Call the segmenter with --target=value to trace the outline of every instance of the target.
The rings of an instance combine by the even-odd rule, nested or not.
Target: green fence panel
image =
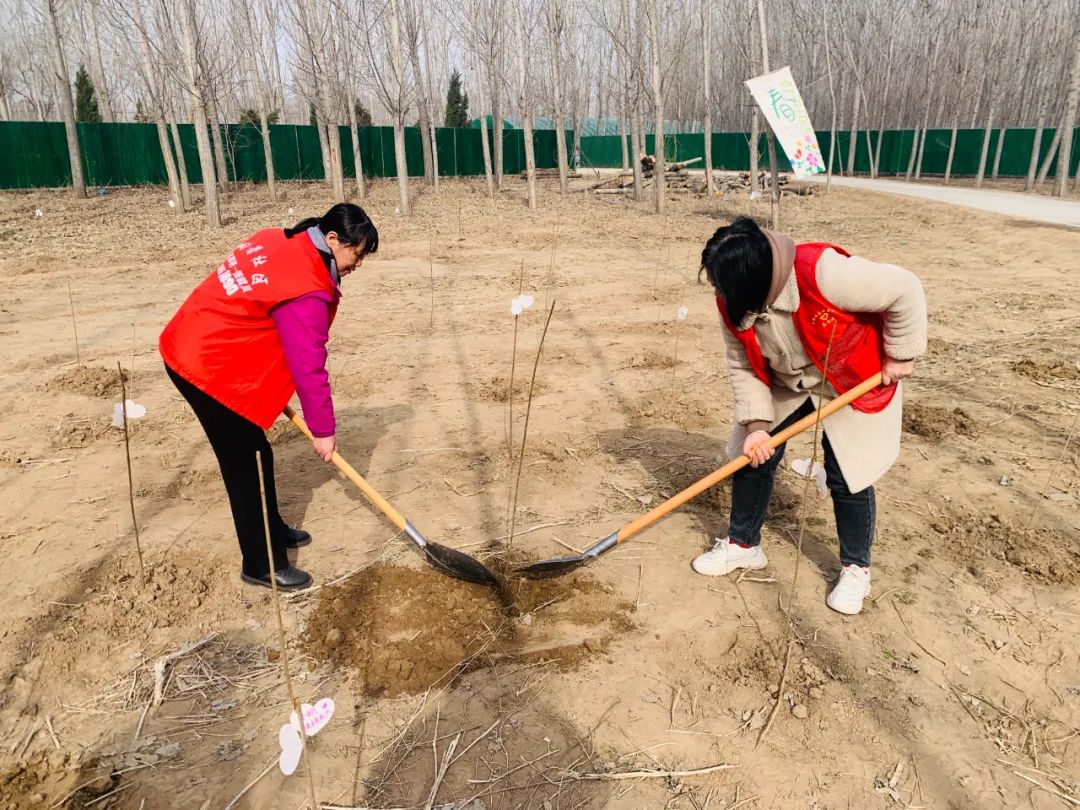
[[[409,177],[424,177],[424,159],[423,144],[420,129],[413,127],[407,127],[404,132],[405,136],[406,160]]]
[[[455,140],[455,161],[458,176],[483,176],[486,172],[483,158],[482,133],[478,128],[458,128],[452,130]],[[490,136],[488,140],[490,149]]]
[[[78,124],[85,178],[91,186],[165,183],[166,176],[155,125],[137,123],[101,124]],[[53,122],[0,122],[0,149],[6,158],[0,164],[0,188],[64,187],[71,183],[63,123]],[[888,130],[881,133],[860,131],[853,145],[850,131],[837,132],[833,171],[846,171],[848,156],[854,147],[856,172],[868,173],[873,152],[879,156],[879,173],[884,176],[904,176],[916,145],[914,130]],[[311,126],[270,125],[270,138],[275,174],[281,180],[317,180],[325,177],[317,131]],[[436,129],[435,141],[441,173],[446,176],[481,176],[484,170],[479,129]],[[230,179],[264,182],[266,172],[262,140],[256,125],[230,125],[224,129],[225,158]],[[992,129],[985,173],[991,174],[998,143],[1002,138],[999,177],[1025,177],[1037,133],[1031,128]],[[369,127],[360,129],[360,147],[365,177],[396,177],[392,127]],[[749,165],[749,134],[737,132],[712,133],[713,168],[745,171]],[[622,146],[618,135],[581,137],[581,162],[585,167],[616,168],[622,165]],[[956,176],[972,176],[978,171],[985,129],[959,129],[951,172]],[[945,171],[952,134],[950,129],[934,128],[927,132],[920,174],[941,176]],[[681,133],[665,137],[666,160],[679,161],[703,156],[703,134]],[[202,183],[194,126],[179,126],[179,147],[170,136],[171,150],[183,152],[190,183]],[[524,169],[524,133],[518,129],[503,129],[504,172],[515,175]],[[533,136],[537,168],[557,167],[557,139],[553,130],[535,130]],[[418,128],[405,128],[406,163],[410,176],[423,175],[422,140]],[[339,127],[344,175],[354,177],[351,131],[346,127]],[[1043,129],[1038,147],[1040,167],[1054,138],[1053,129]],[[1080,163],[1080,131],[1072,132],[1071,175]],[[831,149],[829,132],[816,133],[827,165]],[[760,168],[767,167],[766,138],[762,135],[757,146]],[[780,170],[790,170],[786,156],[778,148]],[[567,132],[567,155],[572,156],[573,132]],[[647,135],[645,149],[652,153],[655,139]],[[1056,159],[1048,171],[1052,178],[1057,171]]]
[[[269,129],[271,149],[276,176],[280,179],[298,177],[300,169],[300,161],[299,150],[296,138],[295,127],[287,125],[270,125]]]
[[[503,147],[503,171],[505,175],[511,175],[518,174],[525,169],[524,142],[524,131],[516,129],[504,129],[502,133]]]
[[[582,162],[586,167],[603,168],[620,168],[622,164],[622,149],[619,136],[581,136],[581,152]]]
[[[750,139],[748,134],[732,132],[712,134],[712,148],[713,168],[732,171],[748,169],[750,158]]]
[[[557,134],[555,130],[534,130],[533,137],[535,161],[537,169],[558,168],[558,159]],[[565,139],[566,153],[568,162],[572,161],[573,149],[573,131],[565,131]]]
[[[355,162],[352,147],[352,136],[351,129],[345,125],[339,128],[339,137],[340,151],[342,159],[342,172],[344,178],[355,178]]]
[[[261,132],[258,126],[250,124],[230,125],[226,131],[226,158],[230,177],[237,181],[266,182],[266,165]]]
[[[11,189],[39,187],[59,187],[71,184],[71,174],[67,154],[64,125],[59,123],[19,122],[2,122],[0,126],[0,151],[5,157],[0,163],[0,187]]]
[[[441,177],[453,177],[458,175],[457,166],[456,138],[455,129],[435,128],[435,151],[437,158],[439,172]]]

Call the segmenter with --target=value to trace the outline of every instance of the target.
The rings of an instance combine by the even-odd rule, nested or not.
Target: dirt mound
[[[185,568],[169,562],[147,566],[147,586],[141,584],[134,552],[122,554],[93,569],[73,574],[73,591],[61,594],[48,612],[37,618],[27,629],[29,666],[45,668],[56,681],[69,684],[69,688],[100,688],[101,673],[90,663],[110,659],[120,645],[135,639],[146,643],[162,634],[174,633],[188,642],[206,632],[202,627],[217,627],[244,611],[237,589],[228,587],[236,574],[231,566],[224,566],[209,557],[193,557]],[[134,696],[152,685],[152,674],[142,673],[137,691],[129,679],[120,694]],[[29,699],[29,695],[14,694],[12,699]]]
[[[186,466],[166,482],[137,486],[136,496],[172,500],[178,497],[187,497],[213,486],[220,481],[220,473],[217,467],[195,469]]]
[[[994,580],[995,572],[991,565],[1004,563],[1047,584],[1056,585],[1072,585],[1080,583],[1080,548],[1074,540],[1050,528],[1037,526],[1027,529],[995,514],[977,515],[954,511],[941,516],[931,523],[931,528],[947,538],[942,548],[973,575],[982,580]]]
[[[951,358],[957,351],[958,347],[954,343],[937,338],[930,337],[927,342],[927,356],[931,359],[940,359]]]
[[[119,781],[117,777],[106,775],[87,783],[87,779],[80,780],[80,772],[62,751],[52,751],[47,754],[38,753],[19,763],[15,767],[0,773],[0,810],[20,810],[34,808],[82,808],[115,789]],[[108,803],[97,802],[94,807],[108,807]]]
[[[123,443],[123,429],[112,426],[111,419],[103,414],[89,418],[68,412],[59,422],[50,435],[50,442],[55,449],[80,449],[88,447],[101,440],[110,439],[115,442]],[[129,435],[132,439],[147,431],[152,423],[145,420],[131,420],[128,427]]]
[[[683,391],[665,391],[654,393],[650,398],[632,407],[634,418],[641,423],[650,424],[660,423],[677,425],[685,430],[695,430],[715,425],[715,420],[710,417],[710,406],[704,401]]]
[[[1013,363],[1012,368],[1018,373],[1040,382],[1051,382],[1063,380],[1080,380],[1080,363],[1060,360],[1047,360],[1037,361],[1029,359],[1024,359]]]
[[[118,401],[121,394],[121,387],[117,370],[93,366],[77,366],[62,373],[42,385],[45,391],[73,393],[91,397],[115,397]],[[125,383],[129,382],[129,372],[123,371]]]
[[[479,386],[479,395],[482,400],[506,403],[509,398],[509,380],[500,376],[495,376]],[[524,379],[519,378],[514,380],[513,397],[515,402],[519,401],[523,402],[527,400],[530,386],[528,378]],[[545,388],[538,382],[533,389],[533,397],[539,396]]]
[[[662,353],[651,350],[647,350],[642,353],[633,355],[630,361],[629,366],[636,369],[669,369],[674,367],[679,364],[674,355],[669,353]]]
[[[112,429],[110,425],[102,420],[77,419],[63,421],[51,432],[50,441],[53,447],[59,449],[81,449],[89,446],[107,435],[108,431]]]
[[[574,667],[589,655],[603,652],[616,633],[627,628],[629,606],[621,603],[595,581],[578,576],[546,581],[511,580],[501,591],[449,578],[427,569],[419,570],[397,566],[377,566],[344,586],[323,590],[308,624],[309,653],[322,660],[331,660],[360,674],[364,694],[393,696],[421,691],[467,671],[498,661],[557,661],[560,668]]]
[[[978,424],[962,409],[957,407],[952,410],[905,401],[903,411],[903,429],[907,432],[934,441],[939,440],[951,433],[973,438],[978,436]]]

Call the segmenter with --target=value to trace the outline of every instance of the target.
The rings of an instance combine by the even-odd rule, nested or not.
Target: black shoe
[[[287,565],[274,573],[278,589],[285,591],[295,591],[304,589],[312,585],[312,578],[310,574],[291,565]],[[241,572],[241,579],[247,583],[269,588],[273,587],[268,573],[261,576],[254,576]]]
[[[310,534],[305,531],[286,526],[284,534],[285,544],[286,548],[292,550],[300,548],[309,545],[312,539]]]

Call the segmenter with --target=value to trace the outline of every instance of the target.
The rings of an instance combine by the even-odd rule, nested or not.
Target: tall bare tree
[[[1065,135],[1060,140],[1059,156],[1054,189],[1054,196],[1063,197],[1066,193],[1071,163],[1071,150],[1074,129],[1077,123],[1077,111],[1080,104],[1080,41],[1074,39],[1073,46],[1072,63],[1069,73],[1069,81],[1063,113],[1058,130]]]
[[[265,168],[269,195],[273,201],[277,200],[276,180],[269,128],[269,108],[266,87],[260,67],[260,53],[263,49],[260,31],[255,26],[253,13],[247,0],[241,0],[238,4],[238,17],[242,20],[243,26],[242,47],[246,57],[248,75],[256,105],[263,148]]]
[[[780,222],[780,193],[777,157],[774,134],[770,125],[766,121],[766,131],[771,180],[770,185],[770,200],[771,222],[773,229],[778,229]],[[762,50],[762,66],[765,73],[770,72],[770,65],[768,39],[768,27],[765,9],[764,0],[757,0],[758,19]]]
[[[187,90],[190,98],[190,113],[195,128],[207,221],[212,227],[220,227],[222,223],[220,214],[214,162],[207,125],[205,87],[199,55],[200,47],[199,31],[194,0],[179,0],[179,13],[182,36],[182,46]]]
[[[403,33],[404,47],[408,54],[412,72],[421,139],[424,168],[424,182],[429,185],[434,185],[433,160],[434,143],[432,133],[428,91],[421,65],[421,47],[429,47],[422,41],[420,20],[422,13],[423,0],[401,0],[401,9],[403,21]]]
[[[831,47],[829,38],[828,19],[829,12],[827,7],[823,7],[824,46],[826,57],[828,85],[831,103],[831,123],[826,185],[826,193],[830,189],[836,148],[837,132],[837,107],[831,57]]]
[[[516,57],[518,69],[518,96],[519,106],[522,116],[527,183],[528,205],[531,211],[536,209],[536,170],[533,137],[532,114],[532,92],[529,75],[529,66],[526,54],[529,49],[528,43],[531,26],[526,27],[526,0],[519,0],[516,4]]]
[[[62,36],[58,17],[57,0],[42,0],[43,11],[52,61],[52,68],[54,75],[54,91],[59,101],[65,125],[69,159],[73,182],[73,191],[76,198],[86,198],[87,194],[84,178],[69,75],[64,53]]]
[[[712,103],[711,84],[712,66],[710,55],[712,36],[711,30],[712,18],[712,12],[709,0],[700,0],[700,8],[702,32],[703,92],[704,102],[704,125],[703,129],[704,149],[704,167],[706,183],[706,192],[709,197],[713,195],[715,188],[712,161]]]
[[[552,90],[554,105],[554,119],[560,192],[566,194],[568,190],[568,168],[564,122],[565,118],[563,63],[563,41],[566,20],[562,0],[546,0],[545,9],[552,66]]]
[[[327,49],[329,17],[318,5],[318,0],[299,0],[302,6],[300,10],[300,26],[311,61],[313,93],[319,127],[325,127],[329,165],[325,168],[329,174],[335,201],[345,201],[343,170],[340,147],[340,134],[332,90],[336,84],[330,56]]]
[[[171,195],[180,213],[186,211],[189,203],[181,189],[180,178],[170,145],[164,97],[164,83],[154,61],[150,45],[150,38],[146,23],[141,0],[130,0],[132,18],[138,39],[142,72],[148,98],[153,108],[159,143],[161,149]]]
[[[664,98],[660,65],[660,54],[661,50],[659,9],[657,0],[648,0],[647,11],[650,30],[651,70],[653,99],[655,114],[655,123],[654,136],[655,140],[653,173],[655,193],[655,212],[662,215],[665,209],[666,173],[664,134]]]

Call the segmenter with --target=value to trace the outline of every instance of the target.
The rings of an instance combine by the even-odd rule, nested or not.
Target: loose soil
[[[552,661],[562,670],[570,670],[588,656],[604,653],[618,632],[630,629],[629,612],[632,606],[617,599],[594,580],[581,575],[538,581],[511,579],[498,590],[446,577],[429,569],[419,570],[400,566],[376,566],[348,584],[323,590],[307,627],[310,653],[320,660],[330,660],[356,672],[364,695],[393,697],[420,692],[450,682],[463,673],[489,665],[492,661],[529,663]]]
[[[116,368],[111,369],[93,366],[80,365],[60,373],[42,386],[44,391],[73,393],[91,397],[115,397],[118,402],[121,392],[120,373]],[[123,371],[125,383],[129,381],[129,372]]]
[[[922,405],[917,402],[904,404],[903,427],[906,432],[919,436],[925,439],[936,441],[952,434],[975,438],[978,434],[978,427],[972,418],[959,406],[951,410],[933,406]]]
[[[1052,382],[1056,380],[1080,380],[1080,358],[1072,362],[1064,361],[1037,361],[1029,359],[1024,359],[1013,364],[1013,370],[1025,376],[1037,380]]]
[[[480,398],[487,401],[505,403],[510,399],[508,379],[500,376],[495,376],[479,386],[479,394]],[[523,379],[519,376],[515,380],[513,388],[513,397],[515,402],[525,402],[529,396],[530,382],[528,378]],[[544,385],[536,384],[533,388],[533,394],[534,398],[543,392]],[[523,369],[526,374],[530,372],[530,368]]]

